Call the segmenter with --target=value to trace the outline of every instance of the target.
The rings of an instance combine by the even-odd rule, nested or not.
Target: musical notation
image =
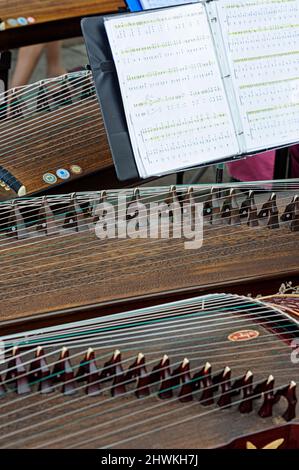
[[[196,3],[170,9],[105,19],[105,25],[117,70],[132,145],[140,176],[156,175],[237,154],[239,148],[210,31],[208,19],[203,4]]]
[[[246,148],[247,152],[291,143],[298,141],[299,117],[299,0],[251,0],[222,0],[216,4],[221,25],[226,51],[230,66],[237,100],[243,125]]]

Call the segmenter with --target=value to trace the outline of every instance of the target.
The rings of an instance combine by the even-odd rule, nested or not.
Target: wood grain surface
[[[124,2],[121,0],[40,0],[28,0],[24,2],[23,0],[0,0],[0,18],[4,21],[10,18],[29,17],[34,17],[37,23],[52,22],[58,20],[105,13],[116,11],[121,7],[124,7]]]
[[[78,178],[106,169],[111,169],[113,163],[101,112],[96,96],[91,75],[87,72],[80,72],[50,80],[20,88],[16,92],[10,91],[5,97],[5,103],[1,109],[0,132],[4,137],[0,143],[0,165],[5,171],[9,172],[11,176],[6,177],[8,188],[0,187],[0,199],[8,199],[14,196],[13,188],[7,191],[14,176],[26,189],[26,194],[30,194],[51,188],[63,183],[69,183]],[[57,169],[66,169],[69,173],[69,177],[65,179],[57,177]],[[54,182],[47,182],[44,175],[54,175]],[[78,173],[71,170],[74,166],[80,169]]]
[[[184,403],[178,401],[178,388],[174,388],[172,397],[161,399],[158,394],[160,382],[150,387],[151,395],[141,399],[135,396],[136,381],[126,385],[126,389],[121,396],[111,396],[112,380],[100,382],[101,392],[96,396],[87,396],[85,382],[77,382],[75,395],[63,396],[59,382],[52,394],[40,395],[36,385],[32,388],[33,395],[16,396],[11,389],[1,400],[2,415],[0,423],[2,433],[1,447],[10,448],[97,448],[102,447],[160,449],[222,447],[238,437],[277,428],[277,438],[282,437],[278,426],[285,426],[286,422],[282,417],[288,405],[284,399],[275,405],[272,416],[261,418],[258,413],[264,400],[261,396],[254,400],[252,412],[243,414],[238,411],[241,395],[234,396],[231,408],[221,409],[217,404],[220,394],[219,390],[213,394],[214,402],[205,407],[200,401],[202,389],[193,392],[193,401]],[[232,382],[250,370],[253,374],[253,384],[262,383],[272,374],[275,380],[275,390],[294,380],[298,380],[298,366],[289,361],[290,347],[269,328],[273,315],[276,323],[287,319],[266,307],[267,320],[253,318],[254,302],[250,301],[250,314],[247,300],[241,299],[238,305],[244,304],[243,310],[232,312],[229,307],[230,303],[229,297],[223,306],[227,306],[224,326],[220,327],[218,310],[209,316],[209,327],[204,316],[193,317],[193,330],[188,323],[188,309],[181,318],[180,327],[163,330],[160,323],[145,331],[134,330],[134,341],[123,346],[118,338],[117,330],[109,332],[109,338],[101,341],[101,332],[94,345],[91,337],[89,343],[69,349],[73,370],[75,374],[88,348],[94,346],[96,353],[96,363],[99,373],[103,370],[104,364],[113,354],[114,349],[120,349],[122,369],[126,372],[139,352],[144,353],[148,373],[166,353],[170,360],[170,370],[174,371],[185,357],[189,358],[191,377],[208,362],[212,365],[212,376],[218,375],[227,365],[232,370]],[[240,324],[255,331],[259,335],[251,341],[235,343],[229,340],[229,334],[241,328]],[[50,368],[59,360],[60,346],[47,346],[43,352],[52,354],[46,359]],[[22,362],[28,364],[33,357],[29,350]],[[127,316],[126,320],[128,324],[142,312],[135,312],[134,317]],[[155,335],[155,341],[151,342],[146,334],[150,332]],[[132,330],[128,327],[124,331],[129,337]],[[1,365],[3,377],[6,369]],[[260,303],[256,308],[259,313]],[[255,439],[254,443],[263,442]],[[183,313],[184,303],[181,307]]]
[[[80,24],[81,18],[86,16],[112,13],[116,13],[121,9],[126,9],[126,3],[122,0],[30,0],[26,1],[20,0],[0,0],[0,21],[5,29],[0,31],[0,50],[6,50],[39,43],[70,38],[82,35]],[[23,26],[11,27],[6,20],[21,18],[33,17],[36,22]]]
[[[95,304],[107,303],[119,300],[127,300],[152,294],[195,288],[202,286],[221,289],[224,285],[256,278],[261,280],[261,294],[263,294],[262,281],[274,276],[279,277],[285,282],[298,274],[299,259],[298,246],[298,232],[292,232],[286,224],[271,230],[266,227],[250,228],[245,224],[238,226],[215,226],[208,223],[204,225],[204,240],[202,248],[195,250],[186,250],[183,239],[115,239],[100,240],[95,236],[93,224],[90,230],[77,231],[62,228],[63,219],[59,218],[58,224],[59,228],[57,235],[45,235],[37,233],[34,225],[28,228],[27,238],[18,241],[11,238],[1,237],[0,251],[1,255],[1,321]],[[291,193],[284,197],[280,194],[283,204],[291,197]]]

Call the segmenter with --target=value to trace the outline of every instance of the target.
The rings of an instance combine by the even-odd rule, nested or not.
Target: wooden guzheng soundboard
[[[53,79],[43,80],[37,83],[5,92],[0,97],[0,200],[12,198],[18,195],[30,194],[47,190],[57,192],[57,186],[63,184],[62,192],[73,191],[73,181],[76,189],[87,190],[100,187],[121,187],[122,183],[117,180],[100,108],[96,96],[91,71],[80,71]],[[80,177],[80,187],[77,181]]]
[[[34,330],[2,337],[6,348],[6,356],[0,368],[0,391],[1,401],[0,424],[1,435],[0,448],[120,448],[169,449],[222,447],[247,449],[268,448],[299,448],[296,382],[299,377],[298,364],[290,346],[293,341],[298,340],[298,321],[266,303],[249,298],[226,294],[214,294],[132,311],[65,325]]]
[[[31,44],[78,36],[81,35],[80,24],[80,18],[90,15],[113,13],[125,8],[125,2],[122,0],[65,0],[61,1],[57,0],[0,0],[0,19],[1,23],[0,40],[0,50],[6,50]]]
[[[298,182],[260,184],[204,185],[102,191],[64,195],[19,198],[0,203],[1,317],[1,338],[5,353],[0,368],[0,448],[248,448],[299,448],[298,410],[296,384],[299,378],[296,346],[299,339],[297,294],[253,299],[254,289],[261,295],[277,291],[275,284],[298,285],[298,267],[299,213]],[[141,214],[141,202],[147,210],[151,201],[162,203],[157,222],[168,219],[170,234],[174,234],[176,217],[181,213],[195,228],[197,203],[201,203],[203,219],[203,245],[193,250],[186,249],[183,238],[163,238],[161,230],[156,238],[99,238],[99,234],[109,230],[121,219],[142,232],[148,226]],[[251,297],[230,294],[234,289]]]
[[[270,293],[283,282],[297,280],[299,259],[298,246],[299,201],[295,191],[278,190],[273,193],[268,190],[255,193],[241,190],[237,185],[220,189],[208,186],[169,188],[164,187],[94,192],[20,199],[0,203],[1,236],[0,247],[2,275],[1,286],[2,321],[9,322],[13,319],[37,321],[54,316],[58,321],[75,315],[93,315],[97,312],[125,309],[128,304],[136,306],[157,303],[164,299],[176,299],[195,294],[223,290],[230,292],[264,294]],[[118,213],[133,224],[139,202],[166,201],[162,217],[169,217],[167,206],[173,201],[192,209],[195,202],[202,202],[204,211],[203,246],[199,249],[186,249],[182,238],[117,238],[98,240],[94,229],[104,215],[97,213],[97,206],[105,201],[116,205],[120,194],[128,199]],[[266,287],[269,282],[271,290]]]

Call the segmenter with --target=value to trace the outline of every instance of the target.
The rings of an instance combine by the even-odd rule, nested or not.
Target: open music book
[[[299,0],[278,1],[242,0],[212,0],[207,2],[196,3],[164,9],[106,17],[104,23],[116,68],[132,147],[139,175],[144,178],[176,171],[185,168],[253,153],[298,142],[299,138]]]

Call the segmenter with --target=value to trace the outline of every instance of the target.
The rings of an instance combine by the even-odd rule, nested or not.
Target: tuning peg
[[[97,222],[101,216],[105,215],[104,213],[106,212],[105,209],[100,209],[100,204],[104,204],[106,203],[108,198],[107,193],[106,191],[101,191],[99,195],[100,196],[95,199],[93,195],[90,200],[91,214],[93,223]]]
[[[214,225],[217,225],[222,224],[221,211],[221,207],[218,188],[211,188],[210,194],[206,202],[204,203],[203,210],[204,219],[210,223]]]
[[[196,379],[198,378],[200,383],[203,390],[199,399],[200,403],[204,406],[208,406],[214,403],[214,397],[213,399],[214,390],[212,378],[212,367],[211,365],[208,361],[200,372],[201,376],[200,377],[196,377],[196,373],[194,377],[196,383]]]
[[[258,217],[259,221],[263,223],[263,225],[265,225],[270,229],[275,229],[279,228],[279,214],[276,202],[276,194],[272,193],[269,199],[266,203],[264,203],[259,213],[258,212]]]
[[[289,385],[280,389],[276,391],[274,398],[274,403],[277,403],[281,397],[284,397],[287,401],[288,405],[286,410],[283,415],[283,418],[288,422],[296,418],[296,407],[297,403],[296,388],[296,382],[292,381],[291,381]]]
[[[267,380],[266,384],[262,393],[262,395],[264,399],[263,403],[258,413],[262,418],[266,418],[272,416],[272,412],[274,403],[274,395],[273,391],[274,387],[274,376],[270,375]]]
[[[115,366],[117,362],[120,355],[120,351],[118,349],[116,350],[115,350],[111,358],[106,362],[105,363],[103,369],[100,374],[100,381],[104,381],[112,379],[115,374]]]
[[[30,388],[29,383],[27,372],[25,366],[24,366],[20,356],[18,347],[14,347],[12,353],[12,357],[8,363],[8,369],[5,380],[11,386],[14,388],[17,394],[25,394],[30,392]]]
[[[220,214],[221,214],[221,217],[226,224],[231,225],[240,225],[241,222],[240,217],[240,210],[237,202],[235,189],[231,188],[233,189],[230,189],[229,195],[225,197],[223,203]]]
[[[197,391],[201,388],[205,370],[205,366],[193,375],[192,382],[193,391]],[[215,391],[215,388],[214,389]]]
[[[231,400],[232,396],[231,391],[231,370],[229,367],[225,367],[225,368],[222,373],[219,383],[221,390],[221,395],[217,403],[218,405],[219,406],[223,408],[227,408],[231,406]]]
[[[52,378],[51,377],[50,369],[45,358],[45,354],[43,349],[39,346],[36,351],[35,356],[33,360],[30,365],[29,378],[30,383],[38,382],[38,388],[41,393],[50,393],[54,391]]]
[[[242,395],[242,400],[239,405],[239,409],[240,413],[249,413],[252,411],[253,407],[253,385],[252,387],[253,381],[253,375],[251,371],[248,371],[246,374],[237,385],[240,383],[241,387]]]
[[[145,363],[145,358],[143,354],[139,353],[135,362],[133,365],[135,370],[135,372],[133,372],[133,376],[137,377],[137,384],[135,392],[135,394],[138,398],[142,398],[148,396],[150,393],[149,384],[150,382]],[[133,371],[133,369],[130,370]]]
[[[287,223],[292,231],[299,231],[299,196],[295,195],[290,203],[287,205],[285,210],[281,217],[281,221]]]
[[[73,369],[69,357],[69,353],[68,349],[64,347],[61,351],[60,355],[59,360],[54,366],[52,376],[53,374],[53,381],[56,383],[62,382],[62,391],[64,395],[70,395],[75,393],[76,391]]]
[[[87,395],[94,396],[100,394],[100,385],[99,372],[96,364],[95,357],[95,353],[93,349],[89,348],[85,355],[84,359],[80,363],[76,377],[77,381],[81,382],[82,381],[86,381],[87,385],[85,390]]]
[[[299,196],[295,196],[294,199],[294,206],[293,217],[290,226],[291,230],[295,232],[299,231]]]
[[[188,224],[193,232],[195,229],[196,206],[193,187],[188,187],[187,193],[183,195],[182,200],[182,208],[183,220],[183,224]]]
[[[187,402],[193,400],[192,393],[193,389],[192,384],[190,372],[190,365],[189,361],[186,357],[181,364],[172,372],[173,382],[172,380],[173,387],[177,387],[181,382],[182,385],[178,395],[181,402]]]
[[[169,189],[168,194],[166,197],[165,202],[166,204],[170,205],[174,204],[179,203],[179,200],[177,192],[176,186],[172,185]]]
[[[9,215],[8,220],[8,229],[6,233],[7,235],[15,238],[19,240],[26,238],[27,234],[27,232],[24,219],[18,207],[17,201],[13,201]]]
[[[0,398],[4,396],[5,396],[6,392],[6,389],[4,384],[3,383],[2,377],[0,373]]]
[[[130,365],[126,373],[126,381],[128,382],[132,381],[139,376],[139,368],[143,366],[145,362],[144,355],[141,353],[139,353],[133,364]]]
[[[111,390],[111,394],[113,397],[121,395],[125,393],[126,392],[125,381],[125,376],[122,365],[121,360],[121,355],[120,351],[116,350],[113,356],[113,364],[114,370],[113,381]]]
[[[139,188],[135,188],[132,195],[131,199],[128,204],[126,211],[126,220],[130,220],[135,218],[137,217],[139,213],[139,209],[138,205],[140,202],[140,192]]]
[[[269,378],[259,383],[254,386],[253,391],[254,399],[259,399],[263,393],[267,391],[268,387]]]
[[[42,231],[47,235],[53,235],[58,233],[58,231],[54,215],[48,203],[47,198],[48,197],[44,196],[42,198],[40,210],[39,209],[38,216],[37,231]]]
[[[158,394],[161,399],[167,399],[173,397],[173,392],[172,390],[173,386],[173,382],[170,369],[170,362],[168,356],[164,355],[160,362],[155,366],[154,366],[150,375],[150,383],[155,384],[160,382],[160,386]]]
[[[64,221],[63,228],[68,229],[74,229],[78,232],[84,231],[86,229],[86,225],[87,225],[85,220],[84,215],[78,202],[77,199],[76,193],[72,193],[70,197],[70,201],[67,207],[66,208],[66,213]]]
[[[249,192],[245,200],[242,202],[240,212],[240,218],[246,218],[247,220],[247,225],[250,227],[255,227],[259,226],[257,211],[257,207],[255,202],[254,193],[253,191],[249,191]]]
[[[189,359],[185,358],[177,370],[178,376],[179,374],[180,381],[182,384],[181,388],[179,392],[179,401],[182,402],[189,402],[193,400],[192,392],[193,390],[191,379],[190,368],[190,364]]]

